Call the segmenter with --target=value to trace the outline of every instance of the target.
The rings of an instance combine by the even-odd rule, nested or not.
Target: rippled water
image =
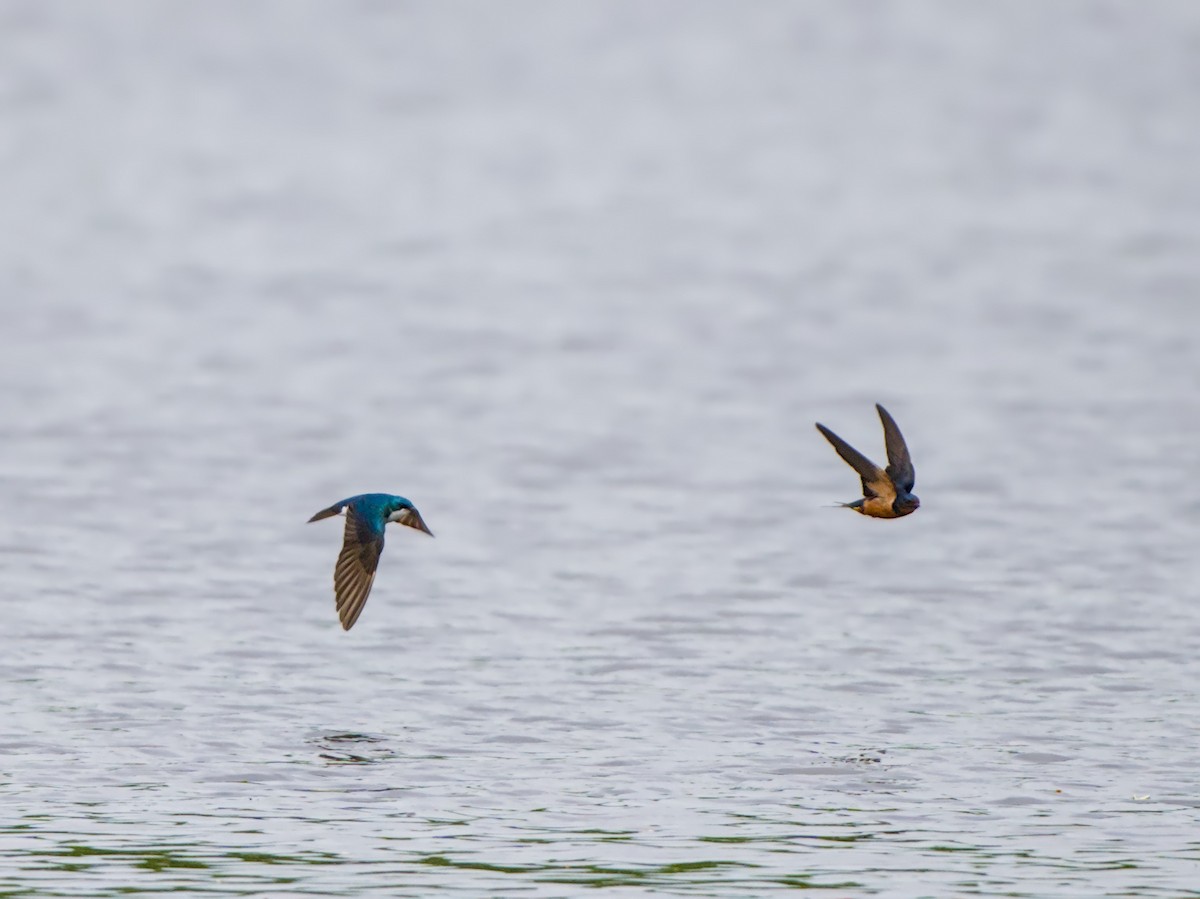
[[[1200,794],[1197,790],[1200,500],[1191,489],[1200,441],[1200,64],[1200,7],[1190,3],[906,4],[13,4],[0,6],[0,410],[0,894],[106,896],[137,892],[564,896],[619,885],[625,894],[752,896],[797,887],[838,895],[1200,896]],[[399,491],[418,503],[437,540],[393,527],[370,604],[353,632],[339,630],[330,588],[340,526],[304,523],[315,510],[358,491]],[[883,453],[872,402],[885,402],[910,438],[923,508],[900,522],[870,521],[823,505],[856,497],[857,479],[811,427],[819,419],[878,460]]]

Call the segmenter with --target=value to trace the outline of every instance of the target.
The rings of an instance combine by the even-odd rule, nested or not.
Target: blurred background
[[[1197,884],[1197,685],[1200,389],[1200,6],[1186,2],[632,2],[60,3],[0,2],[0,564],[0,892],[110,896],[140,891],[558,895],[618,884],[632,893],[745,896],[805,886],[843,895],[1179,896]],[[337,522],[303,523],[316,509],[367,490],[400,493],[415,501],[438,539],[393,527],[370,604],[352,633],[337,627],[330,579],[342,536]],[[886,404],[909,439],[923,508],[909,519],[877,522],[824,506],[860,496],[858,479],[812,427],[819,419],[877,461],[885,459],[874,402]]]

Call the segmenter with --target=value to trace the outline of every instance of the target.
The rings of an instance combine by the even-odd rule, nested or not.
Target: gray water
[[[1200,178],[1200,6],[1193,3],[597,3],[3,3],[0,23],[0,895],[75,896],[187,891],[246,895],[628,895],[757,896],[801,887],[836,896],[1200,896],[1200,560]],[[438,539],[393,526],[371,600],[353,632],[338,628],[330,587],[339,523],[304,524],[314,511],[362,490],[404,493],[418,505]],[[824,506],[857,497],[858,480],[812,427],[818,419],[880,461],[879,400],[899,419],[915,456],[920,512],[881,522]]]

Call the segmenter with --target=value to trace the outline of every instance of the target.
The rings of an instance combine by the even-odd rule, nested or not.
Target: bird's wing
[[[346,509],[346,523],[344,541],[334,572],[336,606],[343,629],[349,630],[360,615],[371,590],[384,543],[384,533],[382,528],[375,528],[365,519],[356,514],[352,505]]]
[[[886,473],[836,434],[818,422],[816,427],[834,447],[837,453],[861,476],[864,498],[880,497],[890,500],[895,498],[895,490]]]
[[[340,514],[346,503],[345,499],[333,505],[314,514],[307,522],[310,523],[325,519]]]
[[[398,523],[415,529],[424,532],[430,536],[434,536],[423,520],[419,512],[414,508],[409,508],[401,511],[394,520]]]
[[[888,459],[889,464],[886,473],[899,488],[906,492],[911,492],[915,485],[915,472],[906,443],[895,421],[885,408],[875,404],[883,426]]]

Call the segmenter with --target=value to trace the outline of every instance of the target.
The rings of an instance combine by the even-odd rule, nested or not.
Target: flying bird
[[[310,523],[342,514],[346,517],[343,546],[334,570],[334,588],[337,612],[344,630],[349,630],[359,617],[370,593],[384,544],[385,528],[388,523],[396,522],[433,536],[415,506],[405,497],[377,493],[352,496],[318,512],[309,519]]]
[[[816,422],[817,428],[833,446],[837,452],[862,478],[863,498],[841,505],[871,517],[882,518],[898,518],[912,513],[920,506],[919,499],[911,492],[915,483],[915,474],[906,443],[895,421],[885,408],[875,404],[883,426],[889,465],[886,470],[881,469],[836,434],[821,424]]]

